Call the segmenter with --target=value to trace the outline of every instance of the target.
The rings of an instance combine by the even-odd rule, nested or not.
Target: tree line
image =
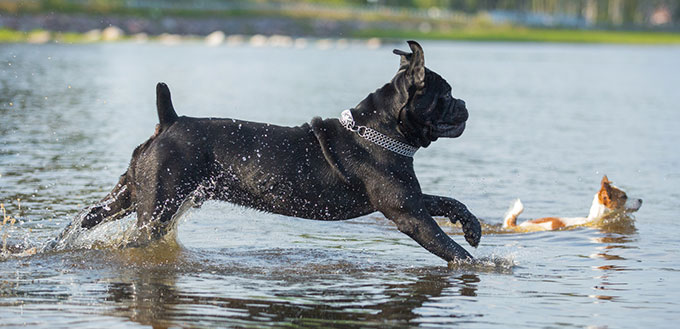
[[[423,9],[436,8],[469,13],[476,13],[484,11],[509,11],[521,13],[535,13],[568,16],[579,18],[589,25],[598,25],[621,26],[677,25],[680,20],[680,0],[279,0],[279,2],[305,2],[334,5],[377,6],[392,6]]]
[[[262,7],[274,10],[280,6],[301,5],[321,6],[325,8],[342,7],[351,7],[358,10],[389,8],[399,8],[422,12],[426,12],[432,8],[457,13],[477,14],[482,12],[499,13],[508,13],[520,18],[518,23],[522,24],[521,15],[543,15],[566,18],[581,22],[583,26],[612,27],[664,27],[675,28],[680,27],[680,0],[195,0],[191,1],[179,0],[0,0],[0,11],[13,12],[24,10],[35,11],[67,11],[79,8],[89,8],[101,13],[112,12],[121,8],[130,8],[147,7],[151,5],[167,8],[218,10],[238,10]]]

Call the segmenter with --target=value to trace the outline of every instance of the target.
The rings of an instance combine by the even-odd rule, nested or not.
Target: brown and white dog
[[[602,179],[600,191],[594,197],[589,213],[587,217],[573,217],[569,218],[561,217],[547,217],[529,220],[517,225],[517,217],[522,213],[524,209],[523,205],[519,199],[515,200],[506,213],[503,223],[503,228],[521,231],[532,231],[553,230],[573,226],[583,225],[592,222],[613,211],[633,212],[638,210],[641,206],[643,200],[635,198],[628,198],[625,192],[613,185],[605,175]]]

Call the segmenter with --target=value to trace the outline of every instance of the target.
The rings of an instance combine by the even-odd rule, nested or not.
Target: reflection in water
[[[622,256],[613,253],[619,249],[625,249],[632,248],[626,245],[635,240],[630,236],[637,233],[633,218],[621,213],[617,213],[610,216],[605,216],[597,222],[597,226],[604,235],[590,239],[594,242],[605,245],[597,248],[605,251],[591,255],[592,258],[599,258],[611,261],[627,260]],[[609,265],[598,267],[598,269],[616,269],[616,265],[609,268]]]
[[[460,293],[462,296],[475,297],[477,296],[477,285],[481,280],[477,275],[471,274],[466,274],[459,277],[461,281],[462,285],[460,289]]]
[[[318,288],[301,285],[295,268],[280,269],[276,263],[264,274],[253,274],[257,272],[244,267],[254,281],[262,280],[265,286],[258,289],[237,287],[245,274],[229,268],[208,270],[199,255],[185,250],[178,245],[169,245],[119,251],[115,253],[115,262],[121,266],[120,273],[105,281],[106,287],[102,302],[111,306],[105,314],[126,317],[135,322],[157,328],[164,328],[194,323],[209,326],[239,325],[248,326],[264,322],[274,325],[322,326],[339,325],[346,327],[378,327],[386,325],[417,323],[422,316],[418,310],[428,303],[435,303],[443,297],[452,298],[459,296],[475,298],[481,279],[476,273],[456,274],[442,267],[411,269],[404,272],[370,273],[353,272],[349,277],[328,275],[337,271],[327,267],[321,270],[329,273],[310,272],[308,279],[317,283]],[[180,280],[187,276],[196,276],[199,283],[194,283],[192,287],[184,287]],[[454,321],[458,316],[440,319],[444,323]],[[297,291],[297,285],[306,292]]]
[[[248,326],[264,321],[269,324],[309,326],[342,325],[346,327],[368,327],[409,323],[422,317],[416,310],[428,302],[437,300],[445,290],[449,297],[457,295],[475,297],[480,278],[474,274],[452,276],[450,272],[433,269],[424,269],[425,274],[414,277],[410,283],[381,283],[377,280],[364,280],[369,286],[358,289],[363,292],[359,296],[350,289],[326,289],[310,300],[316,293],[308,292],[308,298],[300,298],[298,292],[284,290],[272,296],[231,297],[212,292],[198,293],[178,288],[177,279],[183,273],[169,264],[159,267],[146,268],[142,267],[122,272],[120,277],[112,279],[108,284],[106,301],[114,303],[112,315],[126,317],[133,321],[156,328],[163,328],[191,323],[202,323],[208,326],[239,325]],[[205,279],[216,285],[230,285],[230,277],[213,277]],[[343,285],[350,284],[356,288],[356,283],[340,282],[321,282],[321,285]],[[267,280],[284,280],[281,284],[286,285],[285,279],[272,277]],[[454,294],[449,288],[456,288],[458,292]],[[281,288],[269,287],[276,290]]]
[[[634,270],[628,267],[619,264],[628,259],[616,253],[622,250],[636,248],[628,245],[636,240],[631,236],[637,233],[633,218],[623,213],[613,213],[603,217],[594,224],[597,226],[604,235],[603,236],[591,239],[595,242],[604,245],[597,248],[604,251],[590,255],[590,258],[604,259],[608,263],[592,267],[598,271],[603,273],[595,278],[599,280],[599,284],[594,287],[595,290],[609,292],[609,294],[594,294],[589,296],[598,300],[616,301],[621,297],[612,295],[611,292],[618,291],[626,291],[628,283],[612,281],[611,273]]]
[[[121,277],[118,281],[113,280],[108,285],[107,292],[109,296],[104,299],[108,302],[113,302],[115,306],[112,315],[128,317],[132,321],[145,325],[151,325],[155,328],[166,328],[173,325],[172,321],[173,315],[179,313],[174,305],[180,304],[179,295],[175,288],[177,276],[172,273],[167,273],[165,269],[149,269],[139,268],[133,273],[124,270],[125,277]]]

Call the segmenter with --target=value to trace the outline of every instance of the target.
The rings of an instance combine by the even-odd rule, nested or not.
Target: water
[[[415,166],[424,191],[458,198],[485,222],[481,247],[472,250],[464,241],[459,229],[440,221],[446,231],[482,261],[478,265],[447,265],[402,234],[379,213],[344,222],[318,222],[262,213],[212,201],[182,218],[177,238],[144,250],[110,248],[105,243],[123,230],[129,219],[89,237],[93,248],[27,255],[57,235],[75,214],[107,193],[127,166],[132,149],[153,133],[156,121],[154,92],[156,81],[169,83],[178,113],[196,116],[219,116],[296,126],[316,116],[335,117],[391,78],[399,59],[390,53],[392,45],[375,50],[359,46],[333,50],[204,46],[190,43],[176,46],[124,44],[84,45],[0,45],[0,201],[17,223],[1,228],[7,249],[0,261],[0,325],[55,327],[265,327],[269,326],[406,327],[613,327],[670,327],[679,319],[680,273],[678,210],[680,206],[680,155],[677,149],[680,95],[680,47],[509,44],[424,43],[427,65],[452,83],[455,95],[466,100],[471,113],[468,128],[460,139],[439,141],[416,155]],[[521,197],[527,209],[519,220],[544,216],[585,216],[603,174],[645,204],[634,216],[603,225],[562,231],[507,234],[498,230],[502,215],[514,198]]]

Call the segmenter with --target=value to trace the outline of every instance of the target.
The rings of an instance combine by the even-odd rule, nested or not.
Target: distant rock
[[[267,43],[267,37],[263,35],[256,34],[251,37],[249,42],[251,46],[257,47],[261,47],[266,45]]]
[[[382,43],[380,39],[378,38],[371,38],[366,41],[366,46],[370,49],[376,49],[380,47]]]
[[[333,40],[331,39],[326,38],[322,39],[318,39],[316,42],[316,46],[318,49],[325,50],[331,49],[333,46]]]
[[[289,47],[293,46],[293,40],[290,36],[278,35],[272,35],[269,39],[268,41],[270,46],[279,47]]]
[[[101,40],[106,41],[116,41],[121,39],[125,34],[122,29],[119,28],[115,26],[107,26],[101,33]]]
[[[306,38],[296,38],[294,43],[295,47],[300,49],[308,47],[307,46],[308,42]]]
[[[210,46],[217,46],[223,43],[224,42],[226,37],[224,32],[220,31],[214,31],[206,36],[204,40],[207,45]]]
[[[164,33],[158,36],[158,38],[159,42],[166,45],[175,45],[179,44],[182,40],[182,39],[181,35]]]
[[[149,40],[149,36],[145,33],[137,33],[133,35],[132,34],[132,39],[137,42],[140,43],[144,43],[148,41]]]

